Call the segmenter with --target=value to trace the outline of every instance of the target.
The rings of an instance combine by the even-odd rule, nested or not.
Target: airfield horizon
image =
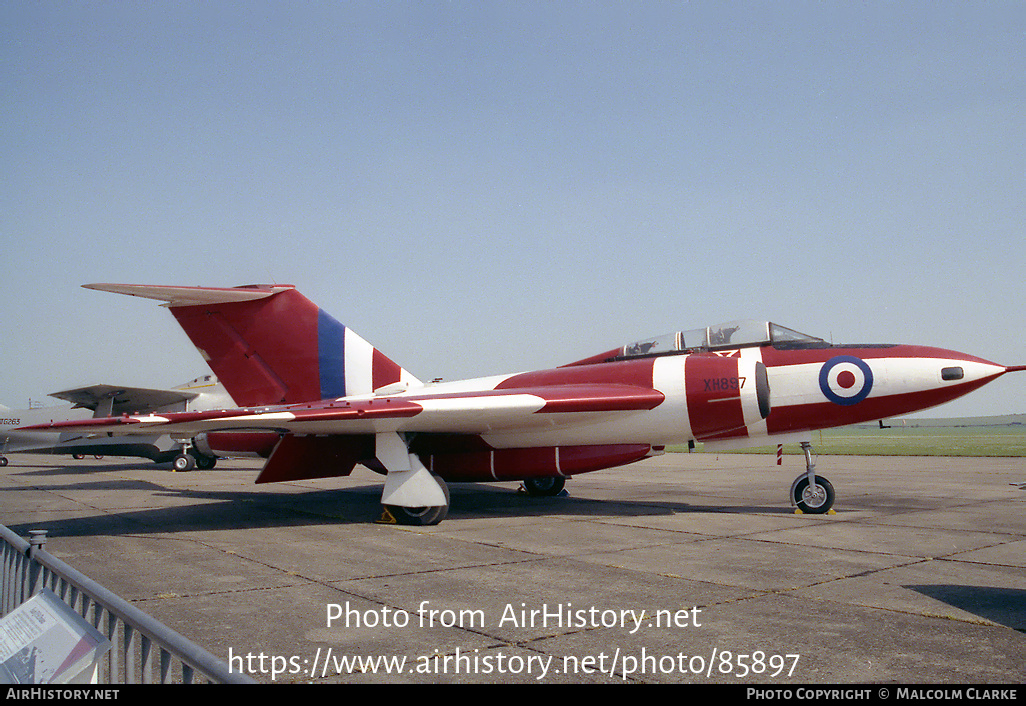
[[[993,417],[901,419],[884,421],[884,427],[866,424],[820,430],[812,433],[813,450],[817,455],[836,456],[938,456],[961,457],[1026,457],[1026,415],[1005,415]],[[697,451],[704,453],[729,453],[768,454],[775,453],[776,445],[728,451],[703,452],[700,444]],[[797,444],[785,444],[782,451],[787,455],[802,455],[802,451]],[[688,447],[679,445],[666,448],[671,452],[686,452]]]

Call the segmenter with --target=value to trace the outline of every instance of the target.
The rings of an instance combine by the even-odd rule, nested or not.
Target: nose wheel
[[[801,446],[805,455],[807,467],[806,473],[797,477],[792,485],[790,495],[792,505],[804,514],[825,514],[831,511],[835,498],[835,494],[832,484],[824,477],[815,475],[815,464],[812,458],[810,442],[802,442]]]
[[[792,504],[805,514],[824,514],[830,511],[834,502],[835,494],[831,483],[823,477],[817,477],[814,484],[810,484],[808,478],[803,475],[798,478],[792,490]]]

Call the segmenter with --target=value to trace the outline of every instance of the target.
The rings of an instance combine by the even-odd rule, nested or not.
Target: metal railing
[[[134,684],[139,683],[256,683],[247,675],[231,671],[227,664],[57,558],[45,551],[46,531],[31,531],[28,542],[0,524],[0,549],[2,553],[2,583],[0,587],[0,615],[5,615],[43,589],[48,588],[110,641],[111,648],[100,661],[98,679],[100,683]]]

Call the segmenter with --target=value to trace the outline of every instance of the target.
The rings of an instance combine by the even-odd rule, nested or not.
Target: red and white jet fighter
[[[953,351],[910,345],[835,345],[769,322],[741,321],[644,340],[553,369],[451,382],[423,383],[288,285],[257,285],[229,288],[96,284],[87,288],[163,300],[240,408],[211,411],[126,415],[34,427],[108,434],[165,434],[192,441],[191,453],[175,460],[176,467],[186,471],[196,459],[246,450],[268,457],[256,483],[349,475],[358,462],[385,475],[382,504],[400,523],[433,524],[444,518],[450,505],[446,481],[522,481],[530,494],[551,495],[561,491],[568,476],[631,463],[662,451],[666,445],[703,442],[708,449],[801,442],[808,469],[791,484],[791,503],[806,513],[827,513],[835,500],[831,483],[815,473],[809,442],[811,431],[905,414],[953,400],[1020,366],[1008,367]]]

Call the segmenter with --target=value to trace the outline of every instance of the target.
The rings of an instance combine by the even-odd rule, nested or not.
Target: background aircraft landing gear
[[[450,504],[450,497],[446,483],[437,475],[432,476],[443,492],[445,499],[445,505],[432,507],[409,507],[394,505],[384,505],[386,511],[400,524],[418,526],[428,526],[440,523],[447,515]]]
[[[824,514],[830,512],[835,499],[835,494],[831,483],[824,477],[815,475],[815,464],[812,459],[810,442],[802,442],[801,446],[805,456],[808,471],[796,478],[792,485],[790,494],[792,505],[805,514]]]
[[[176,472],[187,472],[192,470],[197,466],[196,459],[188,453],[181,453],[172,459],[172,469]]]
[[[558,495],[564,489],[566,481],[566,477],[545,477],[541,478],[524,479],[523,483],[523,487],[529,496],[536,497],[550,497]]]
[[[209,470],[215,467],[217,461],[216,457],[196,453],[195,457],[196,467],[201,470]]]
[[[199,453],[195,449],[191,448],[175,456],[172,462],[172,469],[176,472],[187,472],[197,468],[201,470],[208,470],[214,468],[218,458]]]
[[[0,467],[6,467],[8,464],[8,460],[6,457],[0,456]]]

